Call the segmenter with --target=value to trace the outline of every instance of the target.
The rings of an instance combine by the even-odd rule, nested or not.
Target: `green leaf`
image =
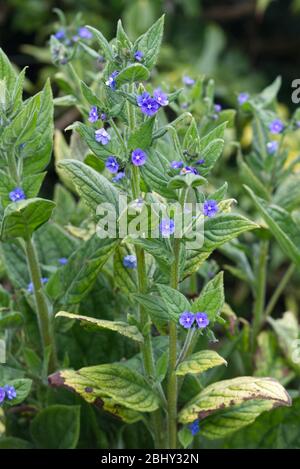
[[[83,198],[88,207],[89,207],[95,215],[99,204],[107,203],[111,204],[115,207],[118,207],[118,191],[107,179],[91,168],[80,161],[72,160],[71,159],[62,161],[58,164],[58,168],[66,175],[70,178],[77,190],[79,195]]]
[[[175,322],[179,322],[178,321],[180,314],[186,310],[190,311],[190,304],[186,297],[181,293],[179,291],[172,288],[166,285],[158,284],[156,286],[165,304],[165,308],[169,315],[169,319]]]
[[[118,240],[112,239],[100,239],[95,235],[86,242],[80,245],[78,249],[74,252],[68,260],[68,263],[56,271],[47,284],[46,289],[49,296],[54,300],[59,302],[64,305],[78,304],[84,298],[91,289],[99,273],[117,245]]]
[[[79,440],[80,430],[80,406],[56,405],[52,405],[40,411],[31,423],[30,430],[34,441],[38,448],[43,449],[75,449]]]
[[[145,165],[141,166],[141,173],[143,178],[148,186],[154,191],[164,196],[169,198],[176,199],[176,193],[172,190],[167,187],[171,177],[169,176],[167,171],[170,165],[169,161],[166,157],[156,150],[152,149],[147,152],[148,157]]]
[[[1,47],[0,49],[0,80],[5,80],[6,84],[6,87],[8,94],[11,94],[13,91],[17,77],[16,71],[10,62],[8,58],[2,49]]]
[[[290,214],[280,207],[275,205],[269,205],[263,200],[256,196],[252,190],[248,187],[244,186],[253,201],[255,206],[267,224],[271,232],[276,239],[279,245],[283,251],[296,265],[300,266],[300,231]]]
[[[194,353],[179,364],[176,370],[176,375],[197,374],[202,373],[207,370],[216,366],[227,364],[226,360],[222,357],[216,352],[212,350],[202,350],[202,351]]]
[[[210,320],[210,324],[214,322],[221,311],[225,301],[224,294],[224,287],[223,272],[220,272],[211,280],[206,284],[201,293],[199,297],[192,303],[191,310],[193,312],[205,312]]]
[[[93,35],[99,44],[100,47],[106,59],[110,61],[113,61],[113,53],[111,48],[108,42],[101,32],[94,28],[90,26],[86,26],[93,34]]]
[[[165,303],[163,299],[157,295],[135,294],[134,297],[139,304],[143,306],[154,320],[163,321],[168,321],[170,318],[165,306]]]
[[[0,381],[0,386],[3,386],[7,384],[14,387],[16,391],[16,398],[15,398],[11,400],[5,400],[5,406],[10,407],[17,405],[21,403],[26,399],[30,392],[32,384],[32,381],[29,379],[24,379],[26,378],[22,379],[17,379],[9,380],[5,382],[1,380]]]
[[[99,158],[104,161],[108,156],[115,155],[119,154],[119,148],[116,144],[115,140],[112,138],[111,142],[106,145],[101,144],[95,140],[95,129],[80,122],[76,122],[67,128],[70,129],[74,129],[80,136],[93,153]]]
[[[156,63],[160,48],[163,35],[164,21],[164,14],[151,26],[149,30],[137,39],[134,45],[134,50],[141,50],[144,54],[143,63],[150,71]]]
[[[21,238],[26,239],[30,237],[35,230],[49,220],[55,205],[53,201],[37,198],[11,203],[5,210],[1,228],[1,239],[4,240],[21,237]]]
[[[221,155],[224,147],[224,140],[222,139],[215,139],[206,146],[203,148],[201,148],[201,142],[200,145],[200,152],[201,156],[204,160],[204,162],[201,166],[201,175],[204,176],[208,175]]]
[[[142,148],[140,149],[146,150],[151,145],[153,128],[155,120],[155,116],[151,118],[147,119],[143,124],[132,132],[129,138],[128,143],[128,147],[133,150],[137,148]]]
[[[118,364],[106,364],[83,368],[77,371],[68,370],[62,371],[53,375],[49,378],[51,384],[55,386],[65,386],[80,394],[88,403],[96,403],[99,398],[106,397],[110,397],[120,404],[130,409],[142,412],[151,412],[157,409],[159,405],[159,401],[151,386],[146,381],[142,375],[124,365]]]
[[[128,83],[141,82],[147,80],[149,77],[149,71],[144,65],[137,63],[134,64],[128,65],[128,66],[119,72],[115,79],[118,87],[119,86]]]
[[[45,87],[38,95],[40,100],[40,105],[34,130],[29,139],[26,139],[25,145],[21,153],[24,163],[24,175],[31,175],[38,172],[43,171],[50,161],[52,152],[53,144],[54,120],[53,116],[54,112],[53,99],[52,92],[49,79],[47,81]]]
[[[122,23],[122,22],[119,18],[117,25],[117,32],[116,37],[119,42],[121,49],[126,49],[131,50],[132,46],[132,44],[128,36],[124,30]]]
[[[298,208],[300,204],[300,175],[296,174],[288,176],[279,186],[273,197],[273,202],[277,205],[283,208],[288,211],[292,211]]]
[[[27,263],[24,250],[21,246],[19,240],[15,240],[3,243],[0,243],[1,253],[4,263],[5,261],[6,271],[8,276],[15,288],[22,288],[26,289],[30,281],[28,270]]]
[[[293,399],[293,406],[289,408],[282,408],[276,409],[271,412],[264,413],[252,424],[234,434],[227,443],[225,448],[239,448],[248,449],[252,448],[259,449],[299,449],[300,445],[300,435],[298,423],[300,418],[300,398]]]
[[[116,286],[130,298],[137,290],[137,274],[136,269],[129,269],[123,266],[123,260],[126,255],[131,255],[134,253],[129,250],[128,246],[123,243],[115,250],[114,257],[114,281]]]
[[[144,340],[142,335],[139,331],[136,326],[130,325],[124,322],[118,321],[111,321],[99,319],[82,315],[73,314],[67,312],[61,311],[55,315],[58,317],[63,317],[80,321],[82,325],[87,327],[89,329],[96,331],[100,329],[105,329],[117,332],[122,335],[127,337],[135,341],[142,343]]]
[[[179,441],[185,450],[193,441],[193,436],[191,430],[187,427],[185,426],[181,428],[178,433],[178,437]]]
[[[136,246],[139,246],[154,257],[162,269],[169,269],[172,262],[173,262],[174,256],[172,251],[170,247],[166,241],[166,239],[157,239],[151,238],[153,239],[136,238],[132,237],[132,238],[128,237],[127,239],[128,243],[132,243]]]
[[[15,437],[3,437],[1,438],[0,439],[0,449],[31,449],[33,445],[29,442],[25,440]]]
[[[288,362],[292,368],[299,372],[300,370],[299,354],[297,349],[299,348],[299,326],[296,315],[289,311],[284,313],[282,318],[276,319],[269,317],[268,321],[271,325],[278,339],[279,345],[285,357],[287,358]],[[295,353],[296,357],[293,357]]]
[[[237,160],[240,171],[241,177],[245,183],[246,181],[253,190],[254,190],[256,194],[263,198],[267,200],[270,198],[267,190],[265,186],[261,181],[254,173],[250,167],[243,161],[241,156],[239,156]]]
[[[291,398],[281,384],[275,380],[270,378],[260,378],[246,376],[217,382],[208,386],[196,396],[183,408],[179,414],[179,421],[182,423],[189,423],[198,418],[202,419],[219,410],[240,405],[247,401],[268,401],[272,407],[287,406],[291,406]]]
[[[3,312],[0,311],[0,330],[2,329],[6,329],[18,327],[23,324],[23,315],[19,312],[15,311]]]
[[[186,257],[186,261],[184,275],[188,275],[198,270],[201,265],[210,255],[213,251],[227,242],[237,237],[245,232],[259,227],[255,223],[240,215],[228,213],[224,213],[205,220],[204,225],[204,234],[205,234],[203,246],[196,250],[187,250]]]

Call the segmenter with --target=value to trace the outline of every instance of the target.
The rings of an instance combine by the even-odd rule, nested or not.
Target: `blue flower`
[[[90,31],[85,27],[81,27],[78,29],[78,33],[81,38],[86,39],[91,39],[93,36],[92,32]]]
[[[184,163],[181,161],[172,161],[170,164],[171,168],[174,169],[178,169],[182,168],[182,167]]]
[[[34,290],[34,287],[32,282],[31,281],[28,285],[27,290],[28,293],[32,294]],[[41,282],[43,285],[47,283],[49,279],[46,277],[42,277],[41,280]]]
[[[204,202],[203,211],[205,216],[211,217],[215,216],[218,211],[218,205],[216,201],[212,199],[211,200],[207,200]]]
[[[107,119],[107,117],[106,113],[101,113],[100,117],[102,121],[108,120]]]
[[[105,84],[111,88],[111,89],[115,90],[116,88],[116,79],[115,81],[116,76],[120,73],[117,71],[113,71],[106,81]]]
[[[174,220],[167,218],[161,220],[159,227],[160,231],[160,232],[163,237],[168,237],[174,233],[175,231],[175,225]]]
[[[132,163],[136,166],[141,166],[145,164],[147,159],[147,155],[146,154],[142,149],[138,148],[133,151],[132,152],[131,159]]]
[[[148,92],[144,92],[140,95],[137,95],[136,98],[137,103],[140,108],[145,102],[147,102],[148,99],[152,97],[150,95]]]
[[[184,75],[182,82],[183,80],[183,83],[187,86],[193,86],[195,84],[195,80],[190,77],[186,75],[185,77]]]
[[[63,258],[59,258],[58,261],[61,265],[66,265],[68,263],[68,259],[65,257],[61,257]]]
[[[0,387],[0,404],[4,401],[5,397],[5,391],[3,387]]]
[[[12,202],[16,202],[21,200],[25,200],[26,198],[25,194],[22,188],[18,187],[14,189],[9,193],[9,198]]]
[[[238,100],[238,104],[241,105],[248,101],[249,97],[249,94],[247,92],[243,92],[239,94],[237,100]]]
[[[179,320],[180,325],[184,327],[185,328],[191,328],[195,320],[195,315],[189,311],[185,311],[180,315]]]
[[[119,168],[119,165],[115,157],[111,156],[107,158],[105,165],[109,172],[113,173],[117,173]]]
[[[205,159],[204,160],[203,158],[198,160],[194,163],[196,164],[199,165],[201,165],[205,163]]]
[[[135,255],[126,255],[123,259],[123,265],[125,268],[134,269],[137,267],[137,260]]]
[[[189,425],[188,426],[188,427],[190,430],[193,436],[195,436],[200,430],[199,423],[199,419],[197,419]]]
[[[17,397],[17,394],[14,386],[9,385],[5,385],[4,388],[5,393],[8,400],[12,400]]]
[[[89,113],[89,119],[88,117],[89,122],[94,123],[99,119],[99,117],[98,113],[97,108],[96,106],[92,106]]]
[[[141,50],[137,50],[134,54],[134,57],[136,61],[141,62],[144,56],[144,54]]]
[[[221,113],[222,108],[223,107],[219,104],[215,104],[214,107],[215,112],[219,113],[220,111]]]
[[[271,141],[267,143],[267,150],[268,154],[272,155],[276,153],[278,149],[279,145],[277,141]]]
[[[185,167],[181,169],[180,173],[181,175],[192,174],[198,174],[198,170],[195,168],[189,166],[185,166]]]
[[[284,128],[284,126],[283,122],[279,119],[274,119],[269,125],[269,129],[271,133],[276,134],[277,134],[281,133]]]
[[[209,322],[210,322],[206,313],[204,312],[197,312],[195,315],[196,323],[197,321],[198,328],[204,328],[208,326]]]
[[[95,131],[95,140],[103,145],[107,145],[111,139],[111,137],[108,133],[104,128],[102,128]]]
[[[142,112],[148,116],[153,116],[159,110],[160,106],[155,99],[154,99],[150,97],[146,100],[143,100],[143,102],[141,106],[140,107]]]
[[[56,35],[54,35],[56,39],[60,40],[65,38],[65,32],[62,28],[61,30],[59,30],[54,34]]]
[[[124,178],[125,176],[125,172],[123,171],[119,171],[121,172],[118,172],[116,176],[113,178],[112,179],[113,182],[117,182]]]
[[[153,95],[154,100],[161,106],[167,106],[169,103],[167,95],[165,93],[164,94],[160,88],[158,88],[154,90]]]

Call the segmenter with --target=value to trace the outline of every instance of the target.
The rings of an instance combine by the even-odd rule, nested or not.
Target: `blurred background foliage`
[[[172,82],[184,73],[203,73],[215,77],[218,96],[229,104],[233,103],[236,93],[245,89],[251,92],[255,92],[278,75],[282,75],[283,81],[280,98],[287,106],[291,107],[291,81],[296,78],[300,59],[298,52],[300,25],[299,21],[300,7],[300,0],[112,0],[108,2],[103,0],[55,0],[1,0],[0,5],[0,45],[19,68],[29,64],[28,77],[33,85],[28,84],[28,90],[32,91],[41,86],[46,76],[53,75],[56,69],[51,65],[48,45],[49,35],[59,28],[58,18],[53,9],[58,7],[65,12],[69,25],[81,12],[81,18],[76,20],[84,24],[90,24],[102,30],[106,37],[112,37],[117,20],[121,17],[126,29],[133,38],[145,31],[164,11],[167,15],[164,46],[160,58],[160,72],[168,75],[168,80]]]

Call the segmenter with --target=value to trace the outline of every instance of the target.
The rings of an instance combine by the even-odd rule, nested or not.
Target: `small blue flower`
[[[269,125],[269,129],[272,134],[278,134],[282,132],[284,128],[284,126],[283,122],[279,119],[274,119]]]
[[[154,90],[153,95],[154,100],[161,106],[167,106],[169,103],[167,95],[165,93],[164,94],[160,88],[158,88]]]
[[[217,113],[221,112],[222,108],[223,107],[219,104],[215,104],[214,107],[215,112]]]
[[[239,94],[237,100],[238,100],[238,104],[241,105],[248,101],[249,97],[249,94],[247,92],[243,92]]]
[[[4,388],[5,393],[8,400],[12,400],[17,397],[17,394],[14,386],[9,385],[5,385]]]
[[[162,219],[159,226],[160,232],[163,237],[168,237],[174,233],[175,231],[175,225],[174,220],[167,218],[163,219]]]
[[[195,320],[195,315],[189,311],[185,311],[180,315],[179,320],[180,325],[184,327],[185,328],[191,328]]]
[[[9,198],[12,202],[16,202],[21,200],[25,200],[26,198],[25,194],[22,188],[18,187],[14,189],[9,193]]]
[[[102,121],[108,120],[107,119],[107,114],[105,113],[101,113],[100,117]]]
[[[119,73],[119,71],[115,71],[111,73],[111,74],[106,81],[105,84],[111,88],[111,89],[115,90],[116,88],[116,81],[115,79],[116,77]]]
[[[93,36],[92,32],[90,31],[85,27],[80,27],[78,30],[78,32],[79,36],[83,39],[91,39]]]
[[[142,149],[138,148],[133,151],[132,152],[131,159],[132,163],[136,166],[141,166],[145,164],[147,159],[147,155]]]
[[[123,171],[119,171],[121,172],[118,172],[116,176],[113,178],[112,179],[113,182],[117,182],[121,180],[125,177],[125,172]]]
[[[60,40],[65,38],[65,32],[62,28],[61,30],[59,30],[54,34],[56,35],[54,35],[56,39]]]
[[[109,172],[113,173],[117,173],[119,168],[119,165],[115,157],[111,156],[107,158],[105,165]]]
[[[188,426],[188,427],[190,430],[193,436],[195,436],[198,432],[199,434],[200,429],[199,424],[199,419],[197,419],[189,425]]]
[[[189,166],[185,166],[185,167],[181,169],[180,173],[181,175],[192,174],[196,174],[196,175],[198,174],[198,170],[195,168]]]
[[[140,95],[137,95],[136,98],[137,103],[139,107],[143,106],[144,103],[147,102],[148,99],[151,98],[150,94],[148,92],[144,92]]]
[[[137,260],[135,255],[126,255],[123,259],[123,265],[125,268],[134,269],[137,267]]]
[[[65,257],[60,258],[58,260],[59,264],[64,265],[66,265],[68,263],[68,259]]]
[[[89,113],[89,119],[88,117],[89,122],[94,123],[99,119],[99,117],[98,113],[97,108],[96,106],[92,106]]]
[[[187,86],[193,86],[195,84],[195,80],[190,77],[186,75],[185,77],[184,75],[182,82],[183,80],[183,83]]]
[[[207,199],[204,203],[203,210],[204,215],[210,217],[211,217],[215,216],[218,211],[218,205],[216,201],[212,199],[208,200]]]
[[[184,163],[181,161],[172,161],[170,164],[171,168],[174,169],[178,169],[182,168],[182,167]]]
[[[137,50],[134,54],[134,57],[136,61],[141,62],[144,56],[144,54],[141,50]]]
[[[204,312],[197,312],[195,315],[196,323],[197,321],[198,328],[202,328],[200,329],[207,327],[209,323],[210,322],[206,313]]]
[[[111,139],[111,137],[108,133],[104,128],[102,128],[95,131],[95,140],[103,145],[107,145]]]
[[[34,287],[32,282],[31,281],[28,285],[27,290],[28,293],[32,294],[34,291]],[[46,277],[42,277],[41,280],[41,282],[43,285],[47,283],[49,279]]]
[[[160,106],[156,100],[150,97],[146,101],[145,99],[140,107],[142,112],[148,116],[152,116],[157,113],[158,109],[159,111]]]
[[[76,43],[77,42],[79,41],[80,37],[78,35],[74,35],[73,37],[72,35],[72,41]]]
[[[272,155],[276,153],[278,149],[279,145],[277,141],[271,141],[267,143],[267,150],[268,154]]]
[[[201,165],[205,163],[205,158],[204,160],[203,158],[198,160],[194,163],[197,165]]]
[[[5,391],[3,387],[0,387],[0,404],[4,401],[5,397]]]

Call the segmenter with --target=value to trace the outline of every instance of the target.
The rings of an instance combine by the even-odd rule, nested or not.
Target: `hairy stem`
[[[57,366],[56,351],[52,326],[47,301],[43,289],[41,278],[41,272],[35,247],[31,238],[28,238],[25,242],[25,248],[28,266],[33,287],[39,328],[42,343],[44,358],[45,359],[49,348],[50,350],[49,365],[49,373],[55,370]]]
[[[177,449],[177,378],[176,373],[177,351],[177,324],[170,320],[169,325],[169,357],[168,380],[167,386],[168,402],[168,448],[173,449]],[[180,238],[174,238],[174,261],[171,269],[170,284],[172,288],[177,289],[179,280],[179,262],[180,242]]]
[[[253,339],[252,344],[254,348],[256,340],[257,335],[260,329],[263,322],[263,316],[265,305],[266,290],[267,270],[267,262],[268,258],[269,242],[266,240],[264,240],[260,243],[259,254],[256,284],[256,295],[254,307],[253,330]]]
[[[274,292],[265,310],[264,316],[264,320],[266,320],[271,314],[279,298],[287,285],[295,270],[295,264],[291,264],[290,266],[285,273]]]

